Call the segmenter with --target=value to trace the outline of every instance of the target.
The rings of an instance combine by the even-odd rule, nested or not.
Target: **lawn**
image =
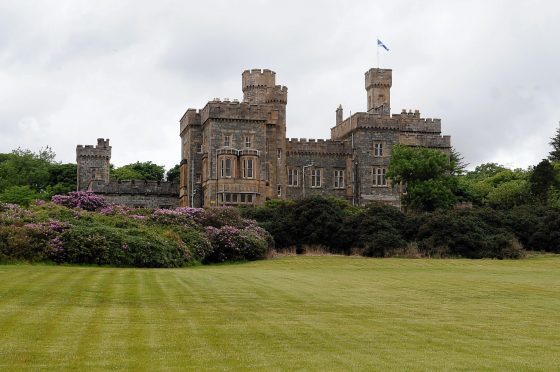
[[[560,370],[560,256],[539,256],[519,261],[476,260],[372,259],[353,257],[291,257],[243,264],[175,269],[130,269],[17,265],[0,265],[0,370],[41,369],[194,369],[310,369],[314,370],[407,369],[521,369]]]

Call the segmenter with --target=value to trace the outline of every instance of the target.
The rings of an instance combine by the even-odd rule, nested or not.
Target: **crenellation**
[[[441,136],[441,119],[422,118],[419,110],[402,110],[400,114],[390,114],[390,91],[392,84],[392,70],[373,68],[365,73],[365,86],[367,94],[367,111],[355,113],[344,120],[342,106],[337,107],[335,125],[331,130],[331,139],[286,138],[286,119],[287,87],[276,84],[276,73],[266,69],[245,70],[242,74],[243,102],[216,100],[209,102],[200,111],[200,127],[192,126],[181,128],[183,162],[181,168],[180,205],[203,206],[251,204],[258,205],[271,198],[290,199],[311,195],[335,195],[360,204],[379,201],[400,207],[400,187],[391,184],[386,178],[392,147],[398,144],[436,148],[450,155],[450,136]],[[244,146],[249,146],[256,155],[240,155]],[[202,143],[202,153],[192,151]],[[201,182],[195,185],[193,181],[195,173]],[[251,171],[246,170],[247,160],[251,161]]]

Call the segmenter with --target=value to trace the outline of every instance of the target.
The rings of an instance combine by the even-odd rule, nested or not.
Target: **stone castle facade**
[[[90,145],[78,145],[76,149],[77,171],[77,190],[82,191],[91,191],[104,196],[109,203],[125,205],[133,207],[162,208],[173,208],[179,205],[178,183],[173,182],[134,180],[126,181],[110,180],[110,169],[111,147],[108,139],[98,138],[96,146]]]
[[[421,118],[419,111],[403,111],[399,114],[391,114],[390,91],[392,84],[392,70],[373,68],[365,73],[365,87],[367,94],[367,111],[356,113],[344,119],[342,107],[338,107],[330,139],[286,139],[286,126],[287,87],[276,85],[276,73],[270,70],[247,70],[242,73],[243,102],[215,99],[199,110],[188,109],[180,120],[181,151],[182,155],[179,193],[180,205],[199,207],[234,205],[262,205],[266,199],[294,199],[313,195],[336,196],[360,205],[376,201],[400,207],[401,186],[391,184],[386,175],[393,144],[430,147],[450,154],[450,136],[441,136],[441,119]]]

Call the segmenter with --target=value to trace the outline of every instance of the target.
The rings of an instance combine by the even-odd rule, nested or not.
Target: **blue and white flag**
[[[389,49],[383,42],[378,39],[377,40],[377,44],[378,48],[380,46],[386,50],[387,51],[389,51]]]

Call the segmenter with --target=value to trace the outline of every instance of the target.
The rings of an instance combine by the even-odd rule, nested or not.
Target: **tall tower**
[[[378,113],[384,115],[390,115],[390,89],[392,85],[392,69],[387,69],[372,68],[365,73],[365,86],[367,93],[367,109],[368,113]]]
[[[111,151],[111,147],[109,144],[109,139],[97,138],[97,146],[89,145],[84,146],[78,145],[76,149],[77,173],[77,189],[80,191],[88,190],[92,180],[101,180],[109,184],[109,178]]]

